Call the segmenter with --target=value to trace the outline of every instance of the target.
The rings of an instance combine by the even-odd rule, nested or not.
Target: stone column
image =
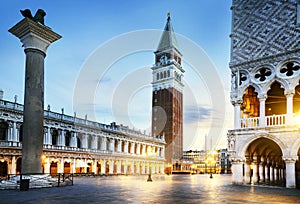
[[[293,125],[293,97],[294,93],[290,92],[292,93],[285,93],[287,101],[286,114],[287,112],[286,119],[286,125]]]
[[[261,95],[263,96],[259,96],[260,105],[260,109],[259,122],[259,126],[261,127],[265,127],[265,123],[266,125],[265,120],[265,101],[267,96],[265,95]]]
[[[286,187],[289,188],[294,188],[296,187],[295,164],[296,160],[294,159],[285,159],[284,162],[285,160],[286,168]]]
[[[135,164],[136,168],[135,166],[136,170],[136,173],[139,174],[140,174],[140,162],[136,162]]]
[[[245,164],[244,167],[245,174],[244,175],[244,182],[247,184],[251,182],[250,180],[251,178],[251,169],[249,164]]]
[[[98,137],[94,136],[93,135],[92,149],[97,149],[98,143]]]
[[[252,180],[254,183],[258,183],[258,166],[256,162],[252,163],[251,166],[253,171]]]
[[[270,178],[269,175],[270,175],[269,162],[267,162],[265,166],[265,183],[269,183]]]
[[[70,147],[77,147],[77,133],[76,132],[72,132],[71,135],[70,143]]]
[[[270,178],[270,183],[273,183],[274,181],[274,169],[272,163],[270,166],[270,176],[269,180]]]
[[[105,173],[106,169],[106,160],[102,160],[103,163],[101,163],[101,174],[105,174],[106,172]]]
[[[46,131],[47,129],[46,137],[46,141],[45,139],[44,144],[51,145],[52,143],[51,138],[52,140],[51,136],[50,129],[49,127],[45,127],[47,128]]]
[[[58,173],[64,173],[64,158],[61,158],[60,162],[59,167]]]
[[[136,154],[139,155],[140,155],[140,148],[141,144],[139,143],[135,144],[137,145],[136,151],[137,150]]]
[[[92,171],[94,174],[97,174],[97,162],[96,158],[93,162]]]
[[[17,142],[18,140],[18,135],[17,124],[14,120],[13,125],[13,134],[12,141]]]
[[[16,174],[16,157],[14,156],[12,156],[11,161],[11,165],[10,174]]]
[[[134,142],[131,142],[130,151],[131,154],[134,154],[135,144]]]
[[[124,153],[128,153],[128,141],[124,141]]]
[[[7,137],[7,141],[13,141],[13,122],[8,122],[8,129],[7,133],[8,133]]]
[[[105,137],[101,137],[101,143],[100,150],[104,151],[108,150],[106,149],[107,143],[107,138]]]
[[[122,163],[123,162],[119,161],[117,163],[117,173],[119,174],[123,173],[121,171],[121,167]]]
[[[112,138],[110,138],[109,149],[110,151],[114,152],[114,139]]]
[[[44,127],[43,130],[43,138],[44,136],[43,140],[43,144],[47,144],[47,127]]]
[[[82,138],[82,148],[88,148],[88,135],[86,134],[84,134]]]
[[[35,22],[29,18],[25,18],[9,30],[12,34],[19,38],[23,45],[26,56],[25,83],[23,121],[24,126],[23,130],[22,157],[22,173],[42,173],[42,164],[43,142],[43,133],[44,111],[44,60],[48,46],[53,42],[61,38],[62,37],[47,27]]]
[[[109,162],[109,174],[113,174],[114,166],[114,162],[115,161],[111,160]]]
[[[118,140],[117,152],[121,152],[122,142],[122,140]]]
[[[49,158],[46,158],[44,162],[45,162],[44,165],[44,173],[46,174],[50,174],[50,162]]]
[[[241,110],[240,108],[242,101],[238,101],[234,103],[233,102],[234,108],[234,129],[240,129],[241,127]]]
[[[146,145],[144,144],[142,144],[142,155],[144,155],[145,157],[146,153]]]
[[[233,173],[232,182],[234,184],[242,184],[243,182],[243,162],[239,161],[233,161],[232,164],[232,169]]]
[[[261,161],[259,165],[259,181],[260,183],[264,183],[265,181],[265,172],[264,163]]]

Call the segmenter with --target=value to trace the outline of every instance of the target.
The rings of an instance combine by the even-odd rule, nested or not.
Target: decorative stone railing
[[[44,113],[44,117],[49,119],[58,120],[62,122],[74,123],[72,124],[75,125],[84,125],[92,128],[96,128],[105,131],[113,132],[118,134],[122,134],[139,138],[145,140],[149,140],[154,141],[160,143],[165,143],[165,139],[163,138],[155,138],[150,135],[150,133],[146,134],[146,132],[141,132],[141,130],[137,130],[128,128],[127,126],[119,125],[109,125],[83,119],[63,114],[54,112],[45,109]],[[9,101],[1,100],[0,101],[0,108],[2,108],[19,111],[22,113],[24,108],[22,104],[14,103]]]
[[[281,114],[283,115],[279,115],[265,116],[265,119],[262,124],[262,122],[259,121],[263,120],[259,117],[245,118],[243,118],[241,120],[241,128],[243,129],[248,128],[265,127],[269,127],[282,126],[286,125],[286,114]]]
[[[61,146],[44,144],[43,146],[44,150],[52,150],[63,151],[78,152],[82,152],[100,154],[106,154],[112,156],[127,156],[143,158],[149,158],[149,156],[148,155],[132,153],[123,152],[119,152],[108,150],[91,149],[87,148],[82,148],[66,146]],[[22,147],[22,143],[21,142],[17,142],[11,141],[0,140],[0,147]],[[157,154],[153,155],[153,158],[157,159],[159,158],[163,159],[163,157],[159,156],[158,152]]]

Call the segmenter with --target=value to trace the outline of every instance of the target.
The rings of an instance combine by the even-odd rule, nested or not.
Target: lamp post
[[[151,176],[152,170],[151,164],[149,161],[149,172],[147,182],[152,182],[152,180]],[[152,157],[153,159],[154,154],[151,148],[148,152],[148,155],[151,161]]]

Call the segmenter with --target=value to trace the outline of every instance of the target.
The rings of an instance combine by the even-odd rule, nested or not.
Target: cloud
[[[210,117],[211,115],[211,109],[203,107],[197,105],[195,106],[186,106],[184,109],[184,122],[188,124],[191,124],[196,122],[200,122]]]

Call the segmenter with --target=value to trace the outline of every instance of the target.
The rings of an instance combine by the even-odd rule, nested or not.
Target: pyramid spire
[[[174,48],[178,50],[176,51],[179,51],[177,42],[175,34],[171,21],[170,12],[168,12],[168,16],[166,25],[164,29],[163,33],[158,46],[157,51],[162,51],[170,48]]]

